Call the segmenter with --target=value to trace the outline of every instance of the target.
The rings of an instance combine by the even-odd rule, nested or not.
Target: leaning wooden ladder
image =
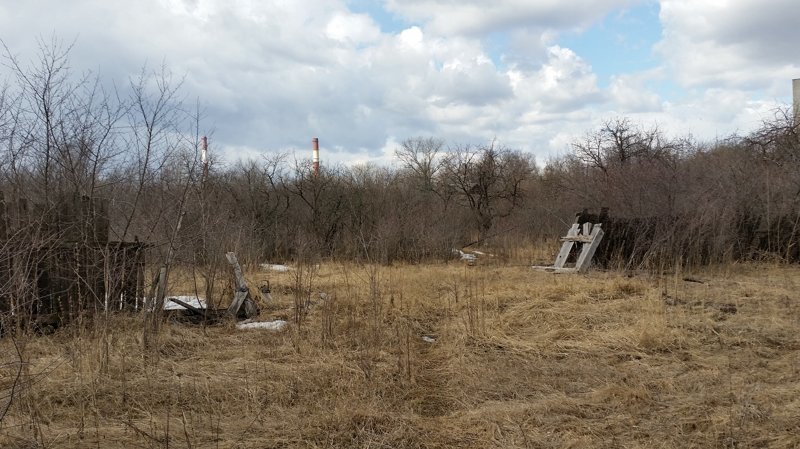
[[[591,264],[591,261],[603,237],[602,224],[583,223],[583,226],[575,222],[568,232],[566,236],[560,239],[563,243],[561,248],[556,258],[553,266],[547,267],[538,266],[533,268],[554,272],[585,272]],[[576,262],[574,267],[564,267],[573,247],[577,243],[581,243],[581,251]]]

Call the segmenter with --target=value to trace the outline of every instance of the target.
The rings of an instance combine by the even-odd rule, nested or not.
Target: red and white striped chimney
[[[201,140],[201,153],[202,173],[202,177],[201,181],[204,186],[208,176],[209,169],[208,146],[208,140],[206,136],[203,136]]]
[[[314,176],[318,176],[319,172],[319,139],[315,137],[312,139],[313,159],[313,172]]]
[[[201,140],[201,161],[204,166],[207,164],[208,148],[208,141],[206,136],[203,136]]]

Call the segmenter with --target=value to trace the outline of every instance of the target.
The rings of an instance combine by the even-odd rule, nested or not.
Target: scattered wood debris
[[[461,261],[465,262],[469,265],[473,265],[477,262],[478,257],[477,253],[467,253],[460,249],[454,248],[452,252],[454,256],[458,256]]]

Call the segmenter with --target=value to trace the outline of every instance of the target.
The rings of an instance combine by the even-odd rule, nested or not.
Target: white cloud
[[[219,142],[232,155],[305,146],[310,136],[319,136],[333,147],[356,153],[382,155],[387,141],[422,134],[467,142],[516,132],[538,114],[574,110],[583,101],[599,96],[590,67],[569,50],[551,46],[552,29],[566,23],[570,28],[597,18],[610,8],[627,1],[588,2],[576,18],[572,8],[550,0],[533,7],[527,2],[505,2],[486,8],[475,2],[455,5],[414,2],[392,5],[420,20],[396,34],[383,33],[371,17],[351,12],[344,1],[301,0],[286,2],[199,0],[142,0],[138,2],[75,1],[67,3],[51,0],[17,5],[12,16],[0,16],[1,37],[16,51],[28,58],[36,57],[32,37],[54,33],[65,40],[79,36],[72,55],[74,69],[97,69],[120,86],[144,64],[159,65],[163,59],[175,74],[186,76],[184,87],[187,98],[200,98]],[[512,24],[514,45],[499,68],[488,53],[482,36],[448,32],[440,25],[457,16],[472,30],[489,30]],[[527,41],[536,42],[538,50],[524,51]],[[433,15],[419,15],[416,11],[430,7]],[[548,23],[547,31],[538,31],[537,25]]]
[[[565,112],[582,108],[599,101],[603,97],[597,85],[597,79],[590,66],[570,49],[554,46],[547,49],[548,60],[537,70],[532,71],[521,70],[513,66],[509,73],[514,91],[525,120],[537,121],[547,116],[541,113]]]
[[[305,149],[312,136],[318,136],[331,160],[346,162],[389,161],[394,142],[417,135],[436,136],[452,142],[475,142],[498,138],[503,144],[544,155],[566,151],[571,136],[577,136],[609,117],[628,114],[635,120],[664,123],[665,129],[706,136],[753,128],[775,102],[753,96],[759,91],[763,97],[784,95],[789,78],[799,76],[800,55],[791,43],[797,41],[798,9],[781,0],[782,8],[760,8],[755,0],[735,2],[699,2],[664,0],[661,15],[665,32],[656,54],[664,59],[662,67],[639,73],[617,73],[605,87],[584,55],[558,44],[558,35],[594,24],[611,10],[646,0],[504,1],[387,0],[388,8],[409,23],[396,33],[384,32],[372,17],[349,10],[345,0],[303,0],[272,2],[249,0],[141,0],[133,3],[95,0],[19,2],[12,7],[0,0],[0,37],[26,60],[35,59],[36,37],[54,34],[67,41],[79,37],[72,53],[72,67],[79,71],[94,69],[121,86],[146,63],[156,67],[164,60],[176,75],[185,75],[184,92],[189,99],[200,98],[206,110],[206,125],[215,130],[216,148],[226,148],[230,157],[270,150]],[[673,78],[689,90],[665,100],[656,86]],[[492,43],[492,33],[503,34],[499,48]]]
[[[609,89],[609,95],[614,107],[622,113],[628,114],[631,113],[658,112],[662,110],[662,100],[659,95],[648,88],[647,85],[648,81],[664,79],[660,70],[650,70],[645,72],[617,75],[612,77]]]
[[[564,29],[584,27],[613,9],[635,3],[631,0],[575,0],[567,2],[560,0],[496,0],[488,3],[482,0],[464,0],[456,2],[449,0],[387,0],[386,5],[388,9],[412,21],[426,23],[428,29],[437,34],[448,35],[478,35],[518,28]]]
[[[371,18],[364,14],[352,14],[341,12],[334,15],[328,23],[325,29],[326,35],[332,39],[343,42],[359,44],[373,42],[379,39],[380,35],[380,30]]]
[[[767,2],[751,0],[697,2],[692,0],[662,0],[660,17],[664,27],[664,38],[657,48],[660,55],[665,59],[675,78],[685,86],[742,88],[750,90],[764,89],[773,96],[785,92],[786,81],[800,74],[800,48],[797,44],[800,40],[800,11],[795,0],[778,0]]]
[[[423,51],[423,42],[424,36],[422,31],[418,26],[413,26],[402,31],[398,36],[399,47],[402,49],[406,49],[414,51]]]

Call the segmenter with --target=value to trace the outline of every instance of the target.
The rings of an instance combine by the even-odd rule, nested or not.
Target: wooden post
[[[154,313],[160,316],[160,311],[163,310],[164,304],[164,300],[166,292],[167,268],[166,266],[162,266],[159,271],[158,284],[156,295],[154,299],[153,310]]]
[[[227,311],[229,315],[233,317],[237,316],[240,308],[247,298],[248,292],[246,291],[237,290],[234,295],[234,298],[232,302]]]
[[[230,316],[237,317],[242,306],[244,303],[244,315],[247,319],[258,314],[258,309],[255,303],[250,296],[249,289],[237,258],[234,252],[227,252],[226,257],[232,267],[234,272],[235,290],[234,298],[227,311]]]
[[[600,223],[594,225],[591,234],[591,242],[583,244],[583,247],[580,255],[576,263],[576,270],[579,272],[585,272],[591,264],[591,261],[603,236],[603,231]]]
[[[231,264],[234,271],[235,283],[236,291],[248,288],[246,280],[243,275],[240,265],[236,256],[234,252],[229,252],[225,254],[227,259],[230,264]]]
[[[574,240],[565,240],[558,255],[557,256],[554,265],[555,268],[563,268],[565,263],[574,244]],[[568,232],[566,239],[577,236],[579,228],[579,224],[574,223]]]

